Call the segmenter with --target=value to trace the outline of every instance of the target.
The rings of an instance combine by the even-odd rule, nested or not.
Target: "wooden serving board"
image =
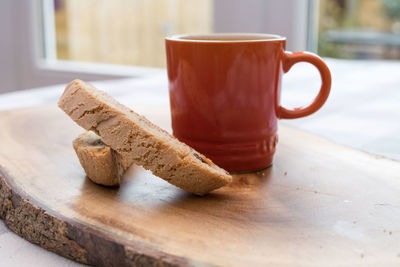
[[[280,141],[273,166],[263,171],[234,176],[235,182],[204,197],[197,197],[172,186],[139,167],[131,167],[121,188],[108,188],[96,185],[87,180],[70,143],[82,130],[55,106],[0,112],[0,216],[13,231],[30,241],[70,259],[89,264],[111,266],[147,265],[162,266],[214,265],[223,266],[300,266],[400,266],[400,163],[371,155],[338,145],[304,132],[283,126],[279,129]],[[167,128],[169,124],[168,108],[158,107],[133,107],[153,121]]]

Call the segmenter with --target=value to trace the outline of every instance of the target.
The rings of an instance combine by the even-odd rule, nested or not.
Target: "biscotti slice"
[[[119,185],[123,175],[132,163],[132,161],[127,161],[122,158],[120,154],[119,154],[103,143],[100,137],[91,131],[87,131],[76,138],[73,142],[73,146],[81,164],[87,176],[95,183],[107,186],[115,186]]]
[[[142,166],[168,182],[185,190],[199,195],[203,195],[232,181],[232,177],[227,172],[216,165],[203,155],[181,142],[165,131],[148,121],[145,117],[141,116],[118,102],[108,95],[89,84],[79,80],[73,80],[66,88],[57,105],[65,112],[79,125],[88,130],[92,130],[99,135],[104,143],[121,155],[124,159],[131,160],[138,165]]]

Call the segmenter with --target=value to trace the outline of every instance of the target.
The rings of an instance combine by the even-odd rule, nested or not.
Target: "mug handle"
[[[307,116],[315,112],[320,109],[327,99],[329,95],[331,86],[331,74],[327,66],[320,57],[312,53],[306,52],[296,52],[294,53],[285,51],[284,54],[283,65],[283,69],[284,73],[287,73],[293,65],[299,62],[307,62],[315,66],[318,70],[320,74],[321,78],[321,87],[319,92],[317,96],[311,104],[305,107],[299,108],[295,108],[294,110],[290,110],[280,106],[278,112],[279,118],[284,119],[293,119]]]

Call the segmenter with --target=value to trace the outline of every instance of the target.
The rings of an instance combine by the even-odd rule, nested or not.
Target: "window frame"
[[[57,59],[55,43],[54,23],[45,23],[54,19],[54,2],[50,0],[23,0],[19,1],[5,0],[2,4],[13,14],[11,23],[14,33],[11,37],[13,51],[1,51],[5,53],[13,53],[13,62],[8,62],[15,65],[16,75],[14,83],[9,85],[10,90],[17,90],[68,82],[73,79],[78,78],[86,80],[101,80],[123,78],[138,78],[162,72],[165,69],[146,67],[82,62],[61,60]],[[306,50],[310,34],[308,16],[309,18],[309,4],[317,0],[287,0],[283,1],[267,0],[252,0],[250,4],[243,5],[243,0],[215,0],[214,13],[214,26],[217,32],[227,32],[238,31],[230,24],[237,16],[253,14],[247,17],[241,17],[246,23],[239,31],[252,31],[256,29],[260,32],[279,33],[288,37],[288,50]],[[225,12],[224,6],[229,5],[235,12]],[[4,31],[4,27],[0,29],[0,34]],[[285,12],[275,11],[280,10]]]

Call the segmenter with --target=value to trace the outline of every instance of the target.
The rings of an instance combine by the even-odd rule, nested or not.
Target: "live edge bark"
[[[0,217],[10,229],[23,238],[44,248],[67,258],[83,263],[98,266],[186,266],[193,265],[185,259],[166,254],[152,249],[143,247],[133,244],[128,246],[120,244],[93,231],[84,226],[77,226],[64,221],[49,214],[43,209],[35,205],[14,191],[7,182],[4,175],[0,174]]]

